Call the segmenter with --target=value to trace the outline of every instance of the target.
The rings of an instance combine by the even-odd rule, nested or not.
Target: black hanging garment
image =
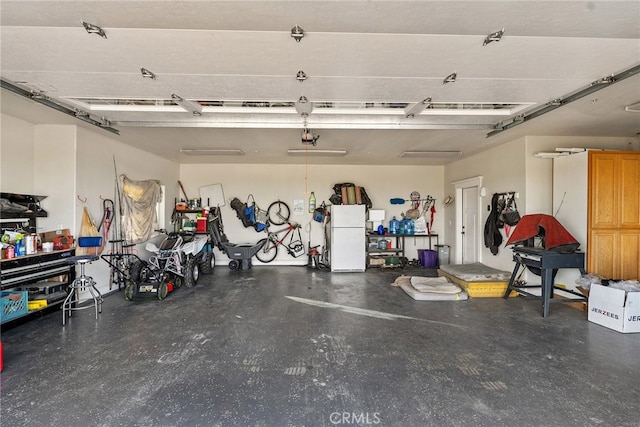
[[[499,229],[504,225],[500,219],[500,215],[502,211],[501,202],[501,195],[498,193],[494,193],[492,197],[491,210],[485,224],[484,235],[485,247],[489,248],[493,255],[497,255],[499,248],[502,243],[503,239]]]

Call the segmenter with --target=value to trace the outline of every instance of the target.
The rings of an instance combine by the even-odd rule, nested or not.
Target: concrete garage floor
[[[2,426],[330,426],[361,425],[402,426],[638,426],[640,393],[640,334],[624,335],[586,321],[586,313],[561,304],[552,305],[550,316],[543,320],[537,300],[487,298],[456,302],[416,302],[390,283],[403,272],[399,270],[370,270],[365,273],[328,273],[297,267],[256,267],[243,273],[219,265],[212,276],[203,276],[196,288],[180,288],[163,301],[149,299],[127,303],[120,292],[107,297],[99,321],[94,319],[92,310],[78,311],[63,328],[59,311],[3,331],[4,355],[1,419]],[[407,275],[428,275],[428,270],[404,270]],[[316,306],[313,301],[335,304]]]

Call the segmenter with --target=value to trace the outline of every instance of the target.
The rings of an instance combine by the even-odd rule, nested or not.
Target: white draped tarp
[[[147,241],[152,235],[154,230],[158,228],[156,208],[158,203],[162,201],[162,192],[160,182],[157,180],[136,181],[128,179],[125,175],[120,175],[120,184],[121,192],[120,201],[122,208],[122,230],[126,241],[130,243],[141,243]]]

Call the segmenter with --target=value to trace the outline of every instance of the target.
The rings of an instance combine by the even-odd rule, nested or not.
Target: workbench
[[[542,316],[546,318],[549,314],[550,304],[554,302],[568,303],[589,301],[586,296],[575,291],[554,285],[554,277],[558,269],[569,268],[578,269],[583,276],[585,272],[584,267],[585,256],[584,252],[577,251],[568,253],[557,252],[537,247],[523,247],[515,246],[513,250],[513,259],[515,265],[506,290],[503,296],[506,300],[513,290],[523,296],[542,300]],[[527,268],[535,274],[539,273],[541,280],[541,285],[529,285],[516,283],[520,268]],[[560,290],[576,298],[554,298],[554,290]],[[533,288],[541,288],[541,296],[527,290]]]

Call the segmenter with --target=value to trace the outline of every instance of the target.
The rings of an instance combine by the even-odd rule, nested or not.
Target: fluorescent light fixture
[[[442,158],[457,157],[463,153],[460,151],[405,151],[400,153],[399,157],[415,157],[413,158],[422,157],[429,157]]]
[[[344,156],[347,154],[347,150],[341,149],[288,149],[287,153],[291,156],[304,156],[327,157],[335,157]]]
[[[242,150],[238,149],[186,149],[182,148],[184,149],[180,149],[180,153],[188,155],[201,156],[241,156],[245,154]]]
[[[564,148],[560,147],[555,149],[556,152],[560,152],[577,153],[587,151],[587,149],[578,147],[579,148]]]
[[[633,104],[625,106],[625,111],[630,112],[640,112],[640,102],[638,102]]]
[[[572,153],[566,152],[539,152],[534,154],[534,157],[539,158],[547,159],[551,159],[570,155]]]
[[[202,114],[203,108],[200,104],[189,100],[187,100],[176,94],[172,92],[171,97],[172,101],[179,105],[187,111],[192,113],[195,116],[199,116]]]

